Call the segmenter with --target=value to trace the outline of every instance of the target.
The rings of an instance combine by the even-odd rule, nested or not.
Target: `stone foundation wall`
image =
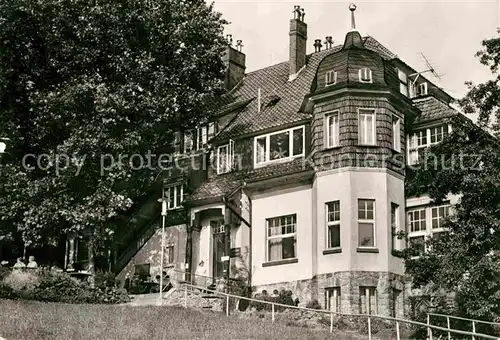
[[[396,274],[385,272],[372,272],[358,271],[356,272],[340,272],[318,275],[308,280],[304,280],[278,283],[253,287],[254,294],[261,293],[265,289],[268,294],[272,294],[275,289],[279,291],[283,289],[292,291],[293,298],[299,298],[299,306],[304,306],[313,299],[317,299],[324,310],[326,307],[326,289],[331,288],[340,288],[341,313],[357,314],[361,312],[360,305],[361,298],[360,293],[360,287],[372,287],[376,289],[377,303],[377,315],[404,317],[409,314],[409,286],[405,281],[404,277]],[[395,290],[399,294],[394,294]]]

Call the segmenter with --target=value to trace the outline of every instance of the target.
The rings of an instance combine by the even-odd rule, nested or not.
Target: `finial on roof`
[[[351,11],[351,30],[356,30],[355,18],[354,11],[356,10],[357,6],[353,3],[352,2],[349,6],[349,10]]]

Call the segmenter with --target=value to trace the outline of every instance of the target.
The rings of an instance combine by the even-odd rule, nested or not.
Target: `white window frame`
[[[304,157],[305,153],[305,127],[306,126],[302,125],[283,130],[278,131],[254,137],[254,167],[260,167],[269,164],[284,162],[297,158]],[[285,133],[285,131],[289,133],[289,157],[273,160],[270,159],[270,137],[274,135]],[[293,132],[300,129],[302,130],[302,154],[293,155],[294,144],[293,143]],[[257,155],[258,151],[257,146],[257,140],[261,139],[265,137],[265,160],[262,162],[257,162]]]
[[[392,118],[392,129],[393,137],[392,135],[393,148],[396,152],[400,153],[401,151],[401,119],[398,115],[393,115]]]
[[[444,204],[442,205],[436,206],[432,206],[430,209],[431,215],[430,213],[431,222],[430,226],[432,233],[437,232],[444,231],[445,229],[442,225],[442,220],[447,218],[450,214],[450,210],[451,208],[450,204]],[[445,215],[440,217],[439,212],[441,208],[445,209]],[[438,224],[438,227],[434,228],[434,220],[436,220]],[[433,212],[436,211],[437,213],[437,217],[433,217]]]
[[[390,207],[390,222],[391,238],[392,250],[400,250],[404,247],[401,247],[401,240],[399,240],[397,234],[401,231],[400,214],[400,207],[397,203],[391,202]],[[395,210],[394,215],[393,213],[393,209]],[[393,219],[393,215],[394,217],[394,222]]]
[[[368,248],[372,249],[377,247],[376,226],[376,200],[374,199],[365,198],[361,198],[357,200],[357,225],[358,239],[357,244],[358,244],[357,248]],[[372,224],[373,238],[373,245],[365,246],[367,245],[360,245],[359,234],[359,225],[362,224]],[[359,216],[360,205],[360,201],[371,201],[373,204],[373,219],[361,219]],[[365,208],[365,212],[368,211]]]
[[[447,125],[440,125],[442,126],[433,127],[429,128],[429,138],[428,142],[429,146],[434,145],[439,143],[446,137],[448,133],[448,129],[449,129]],[[438,141],[434,141],[433,143],[432,138],[434,136],[436,136],[436,140],[439,135],[441,139]]]
[[[164,197],[168,198],[167,208],[168,210],[172,210],[180,208],[183,206],[184,196],[183,186],[182,184],[178,184],[176,185],[170,186],[164,189]],[[174,190],[174,202],[170,202],[170,190]],[[181,204],[177,205],[177,198],[179,194],[179,190],[180,192],[180,203]]]
[[[424,82],[417,85],[417,90],[416,92],[418,96],[423,96],[428,94],[428,86],[427,82]]]
[[[341,313],[341,287],[327,287],[329,288],[325,288],[325,309],[331,311],[338,313]],[[333,298],[334,305],[332,307],[331,298]]]
[[[341,236],[341,211],[340,200],[336,200],[334,201],[326,202],[325,204],[325,208],[326,236],[326,249],[340,249],[341,247],[341,238],[340,241],[340,245],[331,247],[331,243],[329,230],[331,226],[338,226],[339,230],[339,239]],[[330,221],[330,215],[329,204],[332,203],[338,203],[338,209],[339,219]],[[334,213],[335,211],[336,210],[332,211]]]
[[[287,260],[294,259],[298,258],[297,233],[297,214],[288,214],[290,215],[285,215],[269,218],[266,219],[266,262],[273,262]],[[279,239],[289,238],[294,237],[294,257],[283,259],[284,258],[279,259],[275,259],[271,260],[270,258],[269,249],[270,240]],[[290,233],[269,236],[270,220],[278,219],[283,218],[287,218],[292,217],[295,221],[294,228],[294,232]]]
[[[448,208],[448,213],[445,217],[452,215],[452,211],[453,207],[450,203],[446,203],[438,206],[430,205],[414,207],[407,208],[407,230],[409,239],[420,237],[424,237],[424,242],[428,239],[433,237],[434,234],[438,234],[447,231],[446,228],[441,227],[437,228],[432,228],[432,222],[434,218],[432,216],[432,210],[441,208],[446,207]],[[418,210],[419,211],[425,211],[426,216],[425,217],[426,229],[417,231],[412,231],[411,224],[410,213]],[[424,244],[424,250],[426,253],[429,249],[427,244]],[[423,221],[420,218],[419,221]]]
[[[377,146],[376,132],[376,128],[377,114],[375,108],[358,108],[358,144],[362,145]],[[368,131],[367,120],[368,115],[373,117],[373,122],[371,131]],[[373,143],[369,143],[365,142],[363,144],[362,138],[362,134],[364,135],[364,139],[367,141],[370,134],[373,141]],[[362,113],[365,111],[370,111],[373,113]],[[362,130],[362,124],[365,124],[365,128]]]
[[[408,75],[398,68],[396,68],[398,74],[398,78],[400,82],[400,93],[406,96],[406,97],[410,97],[410,87],[409,83],[410,83],[408,79]]]
[[[329,86],[334,85],[337,83],[337,72],[333,70],[332,70],[325,72],[325,86]]]
[[[364,308],[367,313],[364,314],[376,315],[378,312],[378,296],[376,287],[370,287],[360,286],[360,297],[361,299],[361,295],[365,297],[365,304]],[[372,295],[374,299],[374,305],[372,309],[371,307],[372,307],[371,303],[371,299]],[[360,314],[362,314],[362,309],[363,307],[360,303]],[[372,314],[372,310],[373,308],[373,313]],[[364,290],[364,294],[362,294],[363,292]]]
[[[373,79],[372,78],[372,70],[369,68],[365,67],[358,70],[359,81],[362,83],[372,83]]]
[[[340,113],[337,109],[336,111],[335,111],[325,114],[325,120],[326,128],[325,126],[326,134],[326,142],[327,148],[331,148],[340,146]],[[336,116],[336,123],[333,124],[333,140],[332,142],[330,124],[330,120],[335,118]]]
[[[420,159],[419,152],[421,150],[423,151],[429,147],[436,144],[440,143],[442,141],[433,142],[431,141],[433,134],[433,130],[442,129],[443,139],[447,134],[451,133],[451,124],[442,124],[444,125],[435,126],[423,129],[420,129],[412,133],[407,136],[408,164],[412,165],[418,163]],[[419,143],[425,137],[426,143]]]
[[[227,173],[233,170],[234,154],[234,141],[230,139],[228,144],[222,145],[217,148],[217,174],[220,174]],[[226,148],[226,152],[225,156],[226,156],[225,168],[220,168],[221,162],[220,164],[221,150],[225,148]]]

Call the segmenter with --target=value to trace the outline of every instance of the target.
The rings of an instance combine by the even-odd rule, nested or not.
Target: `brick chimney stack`
[[[290,67],[290,78],[297,74],[302,67],[305,66],[306,60],[307,29],[307,25],[304,21],[305,14],[304,9],[297,5],[296,5],[293,12],[295,17],[290,21],[290,30],[289,34],[290,38],[290,47],[289,45],[290,53],[289,63]]]
[[[226,77],[224,82],[224,86],[226,90],[230,91],[232,89],[244,78],[246,65],[245,67],[246,56],[242,51],[243,44],[241,40],[237,40],[236,46],[234,48],[232,45],[232,36],[228,34],[227,38],[228,42],[228,46],[223,56],[223,60],[227,67],[226,73]]]

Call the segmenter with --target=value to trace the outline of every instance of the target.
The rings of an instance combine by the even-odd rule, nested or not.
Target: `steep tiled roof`
[[[458,111],[442,101],[432,96],[426,96],[428,97],[421,98],[414,101],[416,107],[422,112],[421,115],[416,118],[415,123],[420,123],[433,120],[440,118],[444,118],[461,115]]]
[[[199,201],[211,198],[220,197],[229,193],[245,182],[250,183],[278,177],[282,177],[303,172],[306,172],[312,169],[309,163],[303,159],[297,159],[283,163],[271,164],[267,166],[259,168],[219,175],[204,182],[201,185],[189,198],[193,201]]]
[[[289,82],[289,62],[284,62],[246,74],[243,80],[228,94],[224,97],[223,102],[218,104],[223,106],[251,99],[257,97],[258,89],[261,89],[261,98],[264,99],[269,96],[276,96],[281,99],[273,106],[261,107],[260,113],[257,107],[257,99],[245,107],[231,123],[224,130],[220,132],[216,139],[223,140],[257,132],[310,118],[309,114],[299,112],[304,97],[308,94],[315,76],[318,65],[325,56],[339,51],[343,45],[339,45],[330,49],[308,55],[306,67],[300,71],[295,80]],[[396,56],[388,50],[372,37],[364,37],[365,47],[380,54],[386,60],[392,59]]]

